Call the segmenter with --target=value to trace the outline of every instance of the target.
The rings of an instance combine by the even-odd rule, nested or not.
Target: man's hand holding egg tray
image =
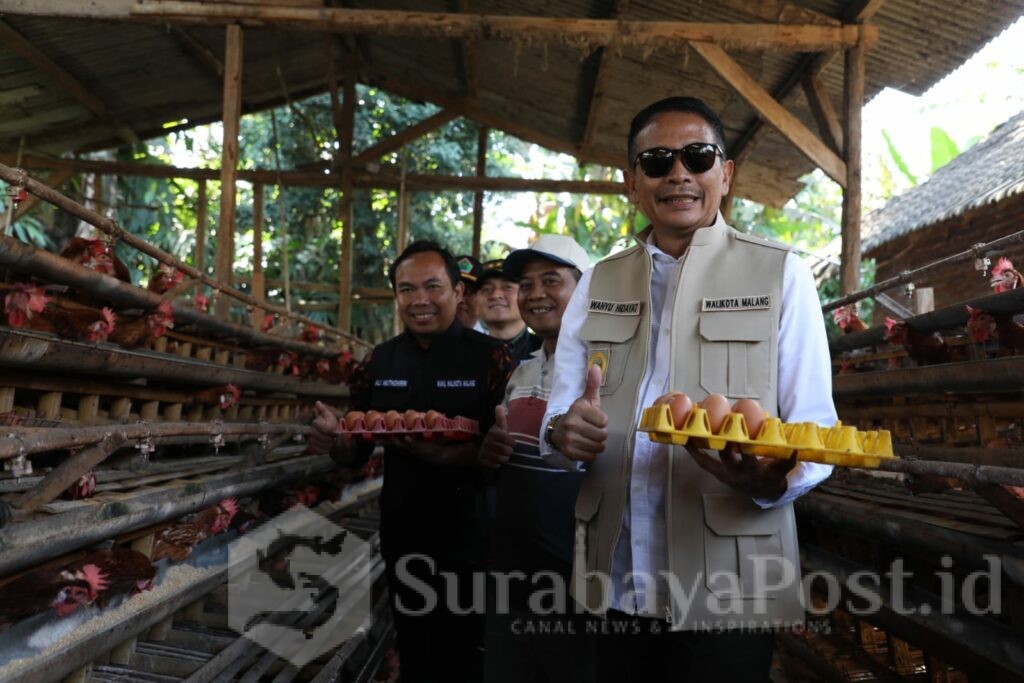
[[[721,481],[740,492],[753,498],[770,501],[776,500],[784,494],[787,488],[787,474],[795,467],[797,460],[796,450],[788,459],[765,458],[742,453],[737,444],[728,442],[714,455],[691,439],[684,446],[698,464]],[[730,412],[742,415],[751,436],[757,435],[768,415],[755,400],[742,398],[731,407],[724,395],[712,393],[696,405],[707,412],[710,432],[718,434]],[[654,405],[669,404],[673,425],[678,429],[682,429],[694,407],[692,400],[682,392],[674,391],[655,399]]]

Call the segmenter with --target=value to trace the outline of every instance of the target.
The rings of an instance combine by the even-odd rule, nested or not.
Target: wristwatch
[[[544,441],[553,448],[558,449],[553,440],[553,436],[554,430],[559,421],[566,415],[564,414],[556,414],[551,417],[548,422],[544,434]]]

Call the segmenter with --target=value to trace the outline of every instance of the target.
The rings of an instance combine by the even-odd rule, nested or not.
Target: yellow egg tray
[[[767,417],[755,439],[750,437],[743,414],[729,413],[717,434],[711,431],[707,412],[699,407],[693,408],[681,430],[673,426],[670,405],[664,404],[645,408],[641,416],[640,431],[648,432],[651,440],[662,443],[680,445],[690,443],[698,447],[722,450],[729,443],[738,445],[741,453],[789,460],[795,449],[798,460],[849,467],[877,468],[882,460],[895,459],[889,430],[861,431],[838,422],[832,427],[822,427],[812,422],[784,423],[778,418]]]

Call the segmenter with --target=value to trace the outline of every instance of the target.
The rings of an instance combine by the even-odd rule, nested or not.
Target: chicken
[[[156,574],[156,569],[150,560],[140,552],[124,547],[115,546],[109,549],[97,550],[88,553],[81,563],[98,567],[104,576],[106,584],[96,603],[101,607],[105,607],[111,598],[120,595],[133,595],[153,588],[153,581]]]
[[[0,632],[21,619],[53,609],[59,617],[67,616],[75,611],[80,605],[91,604],[108,585],[105,573],[94,564],[85,564],[75,568],[54,567],[34,569],[0,588]]]
[[[938,332],[922,333],[914,330],[904,321],[900,321],[887,317],[885,321],[885,340],[891,343],[901,345],[906,351],[909,357],[919,365],[926,365],[943,363],[963,359],[964,353],[959,350],[955,352],[946,344],[945,340]]]
[[[245,369],[273,372],[277,374],[290,374],[298,376],[301,371],[296,354],[278,348],[253,351],[246,352]]]
[[[193,302],[193,306],[198,310],[205,313],[209,310],[210,301],[208,297],[201,293],[197,293],[194,297]]]
[[[169,291],[181,283],[184,278],[184,273],[171,266],[160,262],[151,277],[146,288],[150,291],[162,295]]]
[[[841,330],[846,334],[865,331],[870,328],[859,318],[856,312],[856,305],[851,305],[838,308],[833,311],[833,320],[837,326]]]
[[[993,315],[981,310],[966,306],[969,316],[966,327],[974,341],[983,343],[991,339],[996,339],[999,347],[998,356],[1014,355],[1024,350],[1024,325],[1013,320],[1012,315]]]
[[[38,286],[21,283],[14,283],[4,298],[4,309],[7,316],[7,324],[11,327],[51,333],[66,339],[80,340],[92,343],[106,341],[116,328],[116,316],[110,308],[97,309],[47,296]]]
[[[232,384],[220,385],[191,394],[187,405],[215,405],[224,411],[237,403],[241,395],[240,389],[236,386]]]
[[[79,237],[73,237],[60,253],[60,256],[98,272],[112,276],[124,282],[131,283],[130,275],[126,266],[114,253],[112,245],[100,239],[87,239]]]
[[[309,323],[311,324],[305,324],[301,332],[298,337],[298,340],[304,342],[312,344],[316,344],[324,338],[323,330],[319,326]]]
[[[1008,259],[1004,257],[999,259],[996,266],[992,270],[992,277],[990,285],[996,293],[1000,293],[1021,287],[1024,287],[1024,277],[1021,273],[1014,269],[1012,262]]]
[[[195,545],[229,528],[231,520],[238,510],[237,501],[233,499],[225,499],[218,504],[199,513],[192,522],[180,522],[157,532],[152,555],[153,562],[166,557],[178,563],[187,558]]]
[[[351,353],[347,351],[343,351],[333,358],[322,358],[317,361],[316,366],[316,376],[323,381],[329,384],[341,384],[349,382],[355,363],[354,358]]]
[[[79,500],[90,497],[95,491],[97,482],[94,472],[91,470],[82,475],[77,481],[64,492],[63,497],[72,500]]]
[[[172,306],[170,301],[162,301],[156,308],[143,316],[128,320],[123,319],[109,336],[109,341],[116,343],[126,348],[135,348],[145,345],[152,339],[162,337],[169,330],[174,328],[174,323]]]
[[[279,317],[275,314],[265,316],[261,325],[260,331],[264,333],[269,333],[272,327],[276,325]]]

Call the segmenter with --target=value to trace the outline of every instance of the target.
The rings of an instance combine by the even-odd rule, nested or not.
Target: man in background
[[[484,264],[482,273],[479,279],[478,304],[479,315],[486,327],[489,335],[505,342],[514,360],[520,362],[528,360],[541,345],[541,339],[529,330],[520,313],[517,302],[519,282],[506,274],[503,269],[503,260],[493,260]]]

